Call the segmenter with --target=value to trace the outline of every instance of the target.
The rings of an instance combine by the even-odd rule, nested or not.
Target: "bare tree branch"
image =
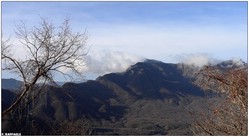
[[[237,68],[226,70],[221,71],[214,67],[207,67],[202,70],[198,74],[201,78],[195,82],[206,90],[210,90],[214,92],[221,93],[225,96],[216,101],[210,100],[213,103],[206,107],[204,112],[198,110],[191,113],[196,120],[192,127],[193,127],[193,132],[197,135],[248,135],[248,130],[247,126],[248,112],[247,108],[248,106],[248,91],[247,68]]]
[[[40,25],[28,28],[24,22],[22,22],[16,26],[17,29],[16,34],[20,41],[21,45],[26,51],[28,58],[24,60],[17,59],[9,53],[12,50],[10,45],[8,45],[8,41],[2,41],[2,49],[1,54],[2,60],[5,64],[2,70],[6,70],[17,73],[22,79],[24,83],[24,86],[18,99],[7,109],[3,113],[4,116],[16,108],[24,98],[30,95],[34,91],[31,89],[36,85],[38,81],[49,81],[54,83],[53,77],[52,73],[57,72],[62,75],[68,77],[72,78],[71,76],[61,70],[69,70],[81,77],[83,72],[82,72],[80,67],[85,67],[84,59],[87,53],[85,51],[87,40],[87,33],[74,33],[70,27],[69,23],[69,19],[65,19],[61,26],[60,25],[58,30],[51,22],[50,23],[47,19],[41,18]]]

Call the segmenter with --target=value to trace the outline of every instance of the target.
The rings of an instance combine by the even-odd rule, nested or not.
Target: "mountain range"
[[[44,87],[44,92],[40,94],[30,111],[31,116],[41,122],[36,122],[40,129],[38,134],[56,134],[46,127],[44,123],[56,124],[76,122],[81,124],[74,124],[75,128],[78,128],[85,124],[89,134],[94,135],[192,135],[190,128],[193,119],[190,114],[190,111],[197,108],[201,108],[207,105],[207,100],[212,97],[219,97],[215,95],[207,97],[205,91],[193,83],[193,79],[197,79],[194,73],[199,69],[181,64],[172,64],[154,60],[145,60],[147,61],[137,63],[129,67],[126,71],[118,73],[112,73],[99,77],[95,80],[91,80],[81,83],[66,83],[59,87],[49,86]],[[2,111],[8,107],[14,99],[16,94],[10,91],[20,86],[20,83],[12,79],[10,83],[6,80],[2,80]],[[2,131],[15,133],[17,129],[7,127],[13,126],[11,122],[6,121],[7,125],[2,123]],[[215,65],[223,69],[228,65],[230,69],[233,63],[228,61]],[[82,134],[82,132],[69,133],[69,130],[64,130],[63,134]],[[246,63],[241,65],[248,67]],[[24,131],[24,134],[29,134]]]

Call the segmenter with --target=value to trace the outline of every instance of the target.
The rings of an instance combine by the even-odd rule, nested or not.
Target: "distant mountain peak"
[[[163,63],[163,62],[158,60],[152,59],[147,59],[143,62],[146,63]]]
[[[247,62],[246,64],[243,60],[239,59],[233,59],[225,61],[224,61],[216,65],[219,67],[224,68],[229,68],[242,67],[246,67],[247,66]]]

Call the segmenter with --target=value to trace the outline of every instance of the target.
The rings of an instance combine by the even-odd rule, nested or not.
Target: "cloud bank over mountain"
[[[147,58],[139,56],[135,54],[129,53],[124,51],[102,50],[93,50],[89,52],[89,53],[86,57],[86,59],[81,61],[85,61],[85,66],[81,68],[84,74],[85,72],[86,78],[87,79],[94,79],[102,75],[110,73],[121,72],[125,71],[126,69],[132,65],[136,64],[138,62],[142,62],[146,60]],[[174,63],[181,63],[199,68],[200,68],[207,65],[216,65],[226,60],[220,60],[206,53],[195,53],[189,54],[183,53],[183,54],[176,56],[172,57],[177,61]],[[245,62],[242,60],[238,58],[230,58],[229,61],[230,61],[229,65],[224,66],[227,67],[235,65],[238,66],[243,66]],[[63,72],[69,73],[71,72],[63,70],[65,71]]]
[[[179,63],[182,63],[187,65],[194,66],[200,68],[207,65],[215,65],[226,62],[231,65],[227,65],[226,67],[230,67],[235,65],[236,66],[244,66],[245,64],[244,60],[243,60],[239,58],[234,57],[227,60],[220,60],[216,58],[215,58],[210,55],[206,53],[197,53],[193,54],[185,54],[179,55],[176,57]]]
[[[195,54],[184,54],[177,57],[179,61],[180,62],[184,64],[193,66],[198,67],[202,67],[206,65],[214,65],[219,63],[222,61],[220,61],[216,59],[215,59],[209,55],[204,53],[199,53]]]
[[[132,54],[124,52],[119,51],[101,50],[99,51],[90,53],[87,57],[87,70],[85,71],[89,72],[102,75],[107,73],[114,72],[121,72],[126,70],[129,66],[134,64],[145,60],[145,58]]]

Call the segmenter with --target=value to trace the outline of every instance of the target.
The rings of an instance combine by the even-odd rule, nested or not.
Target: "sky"
[[[88,44],[89,52],[86,58],[88,63],[88,68],[85,73],[87,79],[93,79],[100,75],[112,72],[120,72],[125,70],[131,65],[148,58],[162,61],[168,63],[175,63],[180,62],[188,57],[203,58],[214,58],[218,60],[227,60],[232,58],[241,59],[247,63],[247,2],[2,2],[2,31],[5,37],[10,37],[17,52],[15,52],[15,57],[25,57],[23,50],[18,45],[18,41],[15,36],[15,27],[21,20],[31,27],[39,24],[40,17],[48,18],[55,24],[59,26],[65,18],[69,16],[72,29],[75,31],[83,32],[87,30],[89,37]],[[14,77],[9,73],[3,72],[1,77]],[[55,78],[60,79],[60,77]]]

